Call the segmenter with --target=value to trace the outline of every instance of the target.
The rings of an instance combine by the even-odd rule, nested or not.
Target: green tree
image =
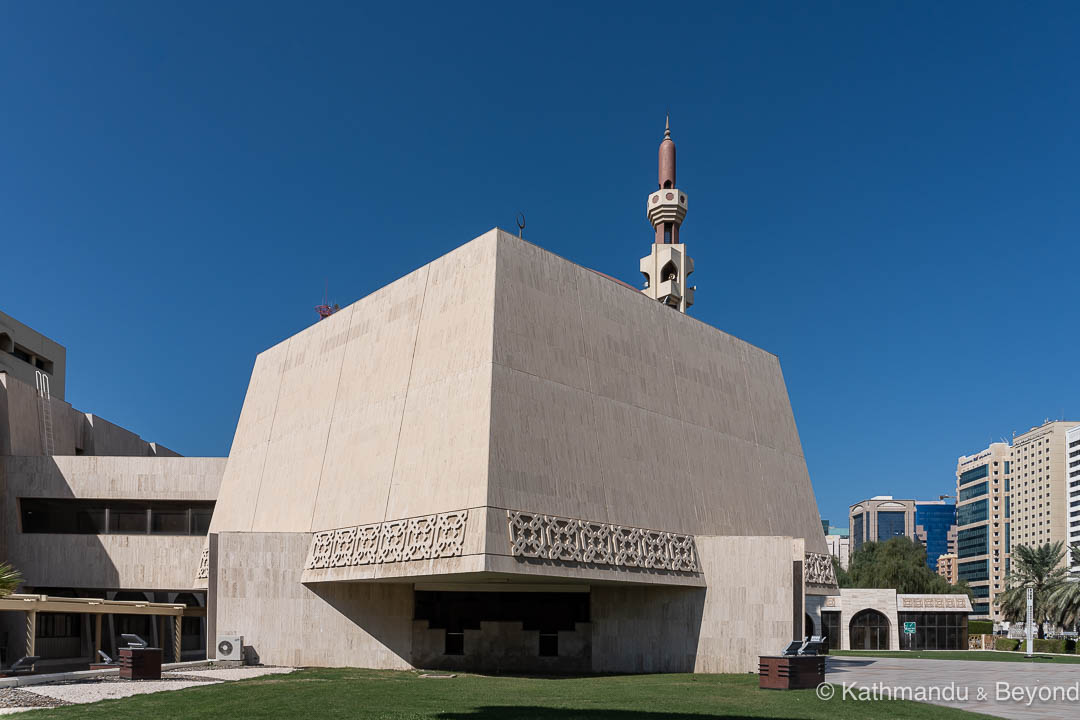
[[[1055,622],[1065,628],[1075,629],[1080,623],[1080,572],[1069,569],[1067,581],[1063,582],[1049,594],[1048,600],[1051,607],[1051,614]],[[1080,544],[1074,544],[1069,548],[1070,560],[1070,568],[1080,566]]]
[[[1013,545],[1011,553],[1011,571],[1005,580],[1006,588],[997,598],[996,602],[1006,620],[1021,623],[1026,622],[1026,591],[1028,587],[1034,588],[1033,605],[1033,616],[1040,640],[1045,637],[1044,624],[1055,620],[1054,605],[1050,598],[1068,578],[1067,570],[1060,565],[1065,554],[1062,541],[1031,548],[1024,545]]]
[[[21,574],[8,563],[0,563],[0,598],[14,593],[18,586],[23,580]]]
[[[883,542],[867,542],[850,555],[848,570],[837,575],[839,587],[858,588],[891,588],[902,594],[972,594],[966,583],[951,586],[945,578],[937,574],[927,566],[925,548],[921,545],[904,536],[898,536]]]

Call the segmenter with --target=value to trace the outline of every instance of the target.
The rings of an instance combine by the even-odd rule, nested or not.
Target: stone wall
[[[264,664],[304,666],[346,666],[389,669],[409,669],[413,634],[413,590],[411,584],[383,583],[321,583],[305,586],[299,581],[310,544],[311,533],[219,533],[217,559],[211,559],[211,569],[217,569],[216,635],[243,634],[245,645],[252,647]]]

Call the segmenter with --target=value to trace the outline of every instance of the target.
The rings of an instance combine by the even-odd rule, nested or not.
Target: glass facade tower
[[[926,549],[926,561],[930,569],[937,571],[937,561],[939,556],[950,551],[951,539],[950,535],[956,535],[957,513],[956,508],[953,504],[926,503],[916,502],[915,513],[916,532]]]

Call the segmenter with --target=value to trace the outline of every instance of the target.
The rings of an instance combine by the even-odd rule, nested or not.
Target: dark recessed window
[[[539,655],[542,657],[558,657],[558,632],[541,632],[539,635]]]
[[[214,505],[213,501],[140,501],[30,498],[20,498],[22,533],[92,534],[132,534],[207,535]]]
[[[444,655],[464,655],[464,633],[447,631],[445,638],[445,644]]]

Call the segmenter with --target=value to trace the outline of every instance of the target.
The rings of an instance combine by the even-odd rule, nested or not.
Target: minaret
[[[647,216],[654,229],[655,236],[650,255],[641,259],[639,268],[645,277],[646,286],[642,293],[684,313],[693,304],[695,287],[687,286],[687,278],[693,271],[694,265],[681,242],[680,229],[687,210],[687,195],[676,188],[676,149],[670,135],[669,117],[666,122],[664,137],[659,147],[658,190],[650,194],[647,200]]]

